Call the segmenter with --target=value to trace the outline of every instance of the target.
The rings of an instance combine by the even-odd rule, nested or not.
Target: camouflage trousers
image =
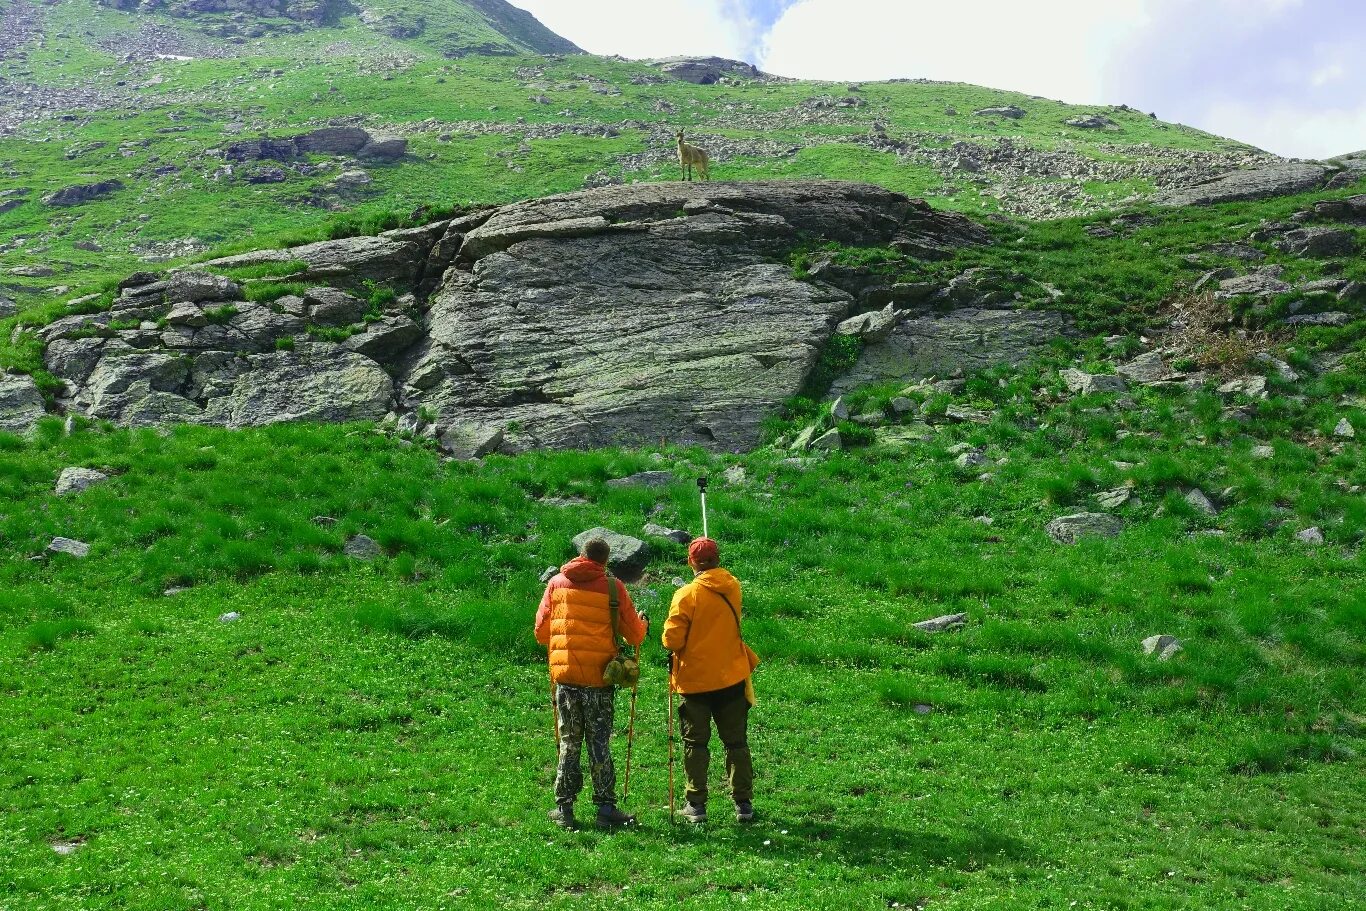
[[[615,687],[592,688],[560,684],[556,686],[555,695],[559,721],[559,755],[555,783],[555,797],[558,804],[572,804],[584,786],[580,754],[586,739],[593,790],[593,802],[598,805],[615,805],[615,773],[610,746],[614,722]]]

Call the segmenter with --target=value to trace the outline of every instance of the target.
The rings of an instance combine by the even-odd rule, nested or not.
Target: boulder
[[[1295,534],[1296,541],[1305,544],[1313,546],[1319,546],[1325,544],[1325,538],[1320,528],[1316,527],[1310,527],[1300,531]]]
[[[78,205],[107,196],[123,188],[124,184],[118,180],[109,180],[89,184],[68,186],[41,198],[45,205],[55,207],[64,207]]]
[[[0,432],[27,434],[45,414],[45,409],[43,399],[33,379],[27,375],[15,376],[0,373]]]
[[[577,553],[581,553],[588,541],[594,538],[602,538],[609,546],[611,553],[607,566],[618,578],[627,583],[634,583],[642,577],[651,557],[649,544],[637,538],[620,534],[603,527],[596,527],[580,533],[573,538],[572,543]]]
[[[407,152],[408,140],[400,137],[377,137],[372,139],[359,149],[358,155],[363,158],[396,161],[402,159]]]
[[[1086,537],[1114,537],[1119,535],[1123,528],[1123,523],[1114,516],[1102,513],[1079,513],[1056,518],[1047,524],[1046,530],[1049,536],[1058,543],[1075,544]]]
[[[925,632],[931,633],[963,628],[966,624],[967,612],[940,616],[912,624],[913,628]]]
[[[1104,129],[1116,126],[1115,122],[1104,115],[1097,114],[1087,115],[1087,116],[1072,118],[1065,121],[1066,125],[1082,129]]]
[[[836,329],[837,334],[857,337],[866,344],[872,344],[884,341],[889,337],[896,326],[899,316],[892,303],[884,309],[855,316],[841,322]]]
[[[1321,326],[1338,327],[1345,326],[1353,322],[1354,318],[1351,314],[1339,311],[1329,311],[1311,314],[1299,314],[1285,318],[1282,323],[1287,326]]]
[[[319,128],[293,138],[293,143],[299,152],[315,154],[357,154],[373,139],[365,129],[357,127],[340,126]]]
[[[1122,365],[1116,367],[1116,374],[1141,385],[1154,385],[1170,381],[1177,375],[1168,364],[1160,352],[1147,352]]]
[[[345,543],[343,551],[347,557],[363,561],[370,561],[380,556],[382,552],[380,545],[373,539],[363,534],[357,534],[348,539]]]
[[[809,448],[812,450],[829,451],[837,451],[843,449],[844,445],[843,438],[839,430],[835,429],[830,429],[811,441]]]
[[[1305,162],[1279,160],[1255,167],[1231,172],[1189,187],[1172,189],[1158,194],[1152,201],[1158,206],[1177,207],[1237,201],[1245,201],[1306,192],[1319,188],[1327,179],[1327,169],[1321,165]]]
[[[53,538],[46,549],[46,554],[52,555],[63,554],[79,559],[88,556],[91,548],[88,543],[65,537],[59,536]]]
[[[0,293],[0,319],[6,319],[15,315],[19,312],[19,307],[14,301]]]
[[[1168,635],[1154,635],[1142,640],[1142,648],[1145,655],[1154,656],[1160,661],[1167,661],[1182,650],[1182,645],[1176,637]]]
[[[1215,296],[1221,299],[1227,299],[1242,295],[1252,295],[1260,297],[1269,297],[1292,290],[1292,286],[1279,278],[1279,269],[1273,270],[1260,270],[1247,275],[1224,279],[1219,282],[1219,290]]]
[[[1198,488],[1192,488],[1184,494],[1183,499],[1197,512],[1209,517],[1218,516],[1218,510],[1203,491]]]
[[[1326,258],[1355,255],[1359,246],[1355,230],[1316,226],[1310,226],[1290,231],[1278,238],[1274,243],[1277,249],[1292,255],[1319,258]]]
[[[56,482],[54,493],[58,496],[63,496],[74,493],[79,493],[91,487],[104,482],[108,480],[108,475],[102,472],[90,469],[78,467],[69,467],[62,470]]]
[[[989,460],[983,450],[974,448],[957,454],[955,461],[956,467],[962,470],[970,470],[985,467],[989,464]]]
[[[1354,439],[1356,435],[1355,429],[1351,422],[1347,419],[1343,417],[1336,425],[1333,432],[1333,436],[1340,439]]]
[[[467,461],[479,459],[498,451],[505,438],[505,428],[497,425],[481,425],[466,423],[461,423],[448,428],[439,435],[439,446],[455,459]]]
[[[724,77],[736,77],[750,79],[762,77],[763,73],[747,62],[712,56],[676,56],[650,60],[646,62],[660,69],[665,75],[678,80],[700,85],[714,85]]]
[[[421,327],[408,316],[397,315],[386,317],[368,324],[364,332],[352,336],[343,344],[347,349],[366,356],[382,364],[386,364],[418,341],[423,335]]]
[[[306,290],[303,299],[305,311],[311,323],[321,326],[341,326],[354,324],[362,320],[367,308],[367,303],[359,298],[335,288],[325,287],[314,287]]]
[[[685,546],[691,543],[693,537],[688,531],[667,528],[650,522],[644,526],[643,531],[646,537],[661,537]]]
[[[1060,371],[1060,375],[1069,391],[1074,394],[1087,395],[1102,393],[1117,393],[1127,391],[1127,386],[1122,376],[1103,374],[1091,374],[1072,368],[1067,368]]]
[[[1010,119],[1021,119],[1025,117],[1027,113],[1025,110],[1014,105],[989,107],[976,110],[972,113],[977,116],[1002,117]]]
[[[165,282],[164,299],[170,303],[186,302],[195,303],[210,301],[237,301],[242,299],[242,289],[230,279],[207,271],[186,270],[173,273]]]

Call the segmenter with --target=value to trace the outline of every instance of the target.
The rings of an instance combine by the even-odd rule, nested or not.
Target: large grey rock
[[[1123,526],[1121,520],[1114,516],[1102,513],[1080,513],[1056,518],[1047,524],[1046,531],[1058,543],[1074,544],[1086,537],[1116,537],[1122,530]]]
[[[373,139],[364,128],[340,126],[319,128],[294,138],[294,143],[300,152],[322,154],[356,154]]]
[[[107,474],[96,470],[78,467],[69,467],[62,470],[56,482],[54,493],[58,496],[81,492],[91,487],[109,480]]]
[[[603,538],[610,548],[611,554],[608,563],[609,569],[624,582],[633,583],[642,577],[651,557],[650,545],[640,539],[626,535],[620,534],[603,527],[596,527],[580,533],[574,537],[572,543],[577,552],[581,552],[588,541],[594,538]]]
[[[175,401],[189,376],[190,362],[187,357],[163,352],[117,352],[103,355],[75,399],[77,405],[83,407],[90,416],[129,425],[148,426],[176,420],[197,417],[197,408],[187,400]]]
[[[1154,385],[1170,381],[1177,373],[1170,367],[1160,352],[1153,351],[1142,354],[1130,361],[1115,368],[1118,375],[1141,385]]]
[[[303,299],[306,313],[311,323],[320,326],[343,326],[359,322],[366,312],[367,303],[359,298],[339,289],[328,287],[314,287],[306,290]]]
[[[1125,392],[1127,388],[1124,378],[1118,375],[1100,374],[1090,374],[1074,368],[1067,368],[1060,371],[1060,375],[1069,391],[1075,394],[1084,395]]]
[[[1275,241],[1274,245],[1280,250],[1293,255],[1320,258],[1351,256],[1356,253],[1359,246],[1355,230],[1320,226],[1309,226],[1287,232]]]
[[[0,319],[5,319],[16,315],[19,311],[19,307],[14,301],[0,293]]]
[[[502,444],[505,436],[505,428],[500,425],[483,425],[467,423],[459,423],[443,431],[439,438],[440,447],[454,458],[461,460],[472,460],[482,458],[497,451]]]
[[[1261,297],[1269,297],[1292,290],[1292,286],[1279,278],[1279,270],[1260,270],[1244,276],[1239,276],[1219,281],[1219,290],[1215,296],[1221,299],[1227,299],[1241,295],[1251,295]]]
[[[836,332],[841,335],[856,336],[866,344],[872,344],[885,341],[895,329],[899,316],[893,305],[889,304],[885,309],[857,315],[841,322],[837,327]]]
[[[380,556],[382,552],[380,545],[373,539],[363,534],[357,534],[348,539],[344,545],[343,551],[346,556],[363,561],[370,561]]]
[[[1021,119],[1025,117],[1027,113],[1025,110],[1015,105],[989,107],[976,110],[972,113],[977,116],[1002,117],[1010,119]]]
[[[295,421],[310,421],[334,423],[357,421],[377,421],[390,410],[393,398],[393,381],[377,363],[360,355],[324,344],[302,344],[294,351],[269,352],[248,357],[246,367],[228,393],[208,401],[205,411],[205,422],[236,428]]]
[[[682,545],[689,545],[694,537],[687,531],[669,528],[653,523],[647,523],[642,530],[647,537],[660,537]]]
[[[1054,311],[1000,310],[967,308],[904,318],[885,342],[866,346],[854,368],[834,384],[832,392],[841,394],[872,382],[908,381],[934,375],[946,375],[958,369],[971,371],[999,364],[1019,364],[1047,350],[1053,340],[1073,333],[1067,317]]]
[[[1327,170],[1321,165],[1306,162],[1284,161],[1243,170],[1234,171],[1189,187],[1173,189],[1159,194],[1152,200],[1156,205],[1174,207],[1211,204],[1225,202],[1253,200],[1305,192],[1319,188],[1327,179]]]
[[[307,262],[307,268],[301,273],[291,276],[291,280],[317,280],[336,287],[357,290],[365,289],[366,281],[406,288],[414,284],[420,275],[429,251],[425,245],[413,239],[383,236],[362,236],[320,242],[281,250],[260,251],[220,258],[200,265],[219,268],[297,261]]]
[[[29,432],[45,414],[43,399],[32,378],[28,376],[13,376],[0,373],[0,431],[21,434]]]
[[[233,301],[240,300],[242,296],[241,288],[230,279],[207,271],[187,270],[172,274],[165,282],[164,295],[166,301],[170,303],[186,302],[197,303],[208,301]]]
[[[711,85],[717,83],[723,77],[760,78],[763,74],[756,67],[743,61],[711,56],[676,56],[646,61],[651,65],[658,67],[666,76],[683,81],[701,85]]]
[[[915,629],[925,632],[940,632],[955,629],[959,629],[965,626],[968,614],[965,612],[940,616],[911,624]]]
[[[357,152],[363,158],[376,159],[388,161],[396,161],[403,158],[407,151],[408,140],[400,137],[374,137]]]
[[[78,205],[101,198],[123,189],[123,183],[118,180],[109,180],[89,184],[68,186],[41,198],[45,205],[55,207],[65,207]]]
[[[367,325],[364,332],[352,336],[344,343],[347,349],[366,356],[382,364],[387,364],[395,357],[416,343],[423,335],[421,327],[408,316],[396,315],[383,318]]]
[[[459,375],[442,377],[423,397],[443,414],[498,419],[521,428],[509,434],[509,446],[588,446],[661,439],[743,448],[757,442],[761,421],[778,403],[797,393],[852,299],[835,288],[795,280],[787,267],[772,261],[801,237],[816,236],[862,244],[888,242],[927,216],[919,204],[879,189],[844,182],[790,182],[763,184],[655,184],[587,191],[505,207],[466,235],[456,267],[433,298],[428,320],[431,340],[463,365]]]

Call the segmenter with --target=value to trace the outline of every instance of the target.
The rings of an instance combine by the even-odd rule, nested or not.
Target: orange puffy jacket
[[[603,671],[606,665],[618,652],[613,640],[606,573],[604,565],[580,556],[563,566],[560,573],[549,581],[535,619],[535,635],[538,642],[548,647],[551,679],[556,683],[588,687],[604,687]],[[619,590],[619,633],[630,645],[639,646],[644,638],[647,627],[636,611],[624,584],[613,578]]]
[[[709,692],[729,687],[749,678],[759,659],[742,640],[737,617],[743,616],[740,582],[725,569],[717,568],[699,573],[694,580],[677,591],[672,600],[670,613],[664,626],[662,638],[664,648],[676,654],[671,681],[676,692],[687,694]],[[725,594],[736,611],[735,615],[720,594]]]

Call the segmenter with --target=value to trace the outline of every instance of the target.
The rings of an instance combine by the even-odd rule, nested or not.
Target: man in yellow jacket
[[[713,720],[726,751],[726,767],[738,821],[753,820],[752,790],[753,770],[747,739],[747,722],[752,690],[747,684],[758,659],[741,637],[742,595],[739,580],[720,566],[719,547],[712,539],[699,538],[689,546],[689,564],[696,578],[675,593],[663,632],[663,647],[672,654],[670,686],[683,696],[678,710],[684,748],[684,766],[686,779],[684,819],[697,824],[705,822],[708,791],[709,744]]]

